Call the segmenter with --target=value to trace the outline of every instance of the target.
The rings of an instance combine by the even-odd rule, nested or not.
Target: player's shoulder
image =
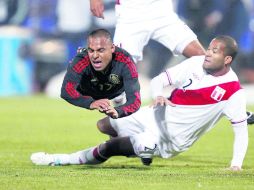
[[[198,62],[203,63],[205,59],[205,55],[199,55],[197,56],[193,56],[189,58],[189,60]]]
[[[115,61],[125,64],[135,64],[133,58],[132,60],[132,56],[127,51],[122,48],[116,46],[115,50],[113,54],[114,55],[113,57]]]
[[[116,46],[115,48],[115,52],[113,53],[119,54],[123,54],[124,56],[131,57],[130,53],[128,52],[124,49],[120,47]]]
[[[225,78],[229,79],[227,80],[238,81],[240,83],[239,79],[237,75],[233,69],[231,67],[229,71],[225,76]]]
[[[76,51],[77,55],[81,55],[80,54],[82,55],[87,53],[87,48],[83,47],[78,47],[77,52]]]
[[[87,66],[91,64],[89,59],[88,56],[87,49],[82,47],[79,47],[76,52],[76,54],[69,62],[69,66],[67,66],[71,68],[78,73],[80,73],[84,71],[87,67]]]
[[[187,59],[182,62],[182,65],[188,66],[188,67],[192,68],[196,67],[194,68],[202,67],[203,63],[205,59],[205,56],[201,55],[202,56],[193,56]]]

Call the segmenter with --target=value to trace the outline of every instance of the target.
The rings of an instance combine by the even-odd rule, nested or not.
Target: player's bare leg
[[[193,41],[186,46],[182,53],[184,56],[188,58],[194,56],[201,55],[205,55],[205,50],[204,48],[198,40],[195,40]]]
[[[99,130],[99,131],[112,137],[117,137],[117,133],[112,127],[109,120],[109,117],[106,117],[102,119],[97,122],[97,127]]]

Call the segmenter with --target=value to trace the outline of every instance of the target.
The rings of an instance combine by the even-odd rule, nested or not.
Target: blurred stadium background
[[[52,97],[58,97],[62,80],[67,64],[75,54],[78,47],[82,46],[86,46],[86,35],[92,30],[96,28],[106,28],[114,34],[115,21],[114,8],[115,0],[104,0],[105,6],[104,20],[93,17],[89,11],[89,0],[0,0],[0,97],[32,95],[38,93],[42,93]],[[254,0],[174,0],[176,11],[179,15],[194,31],[198,35],[199,39],[206,48],[207,44],[216,34],[225,34],[233,36],[238,42],[240,47],[240,52],[233,66],[246,90],[249,104],[254,104],[254,9]],[[142,96],[144,99],[149,98],[149,79],[161,72],[164,68],[175,64],[180,61],[184,57],[174,57],[166,48],[155,42],[151,41],[144,50],[144,60],[138,66],[141,78]]]

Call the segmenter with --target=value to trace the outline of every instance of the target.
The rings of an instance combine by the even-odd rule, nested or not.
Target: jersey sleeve
[[[90,108],[90,104],[95,100],[90,96],[83,96],[77,89],[80,83],[82,74],[88,63],[88,57],[84,57],[82,54],[78,53],[75,57],[69,64],[62,84],[61,93],[61,98],[62,98],[68,102],[76,106],[82,107],[88,109]]]
[[[169,84],[174,86],[178,88],[179,87],[180,87],[185,83],[189,76],[191,72],[189,71],[199,69],[201,64],[203,64],[203,56],[195,56],[185,60],[179,64],[175,66],[170,68],[165,71],[168,77],[169,83]]]
[[[163,72],[157,76],[152,79],[150,83],[151,91],[151,95],[153,99],[154,99],[159,96],[163,96],[163,89],[170,85],[171,83],[170,84],[170,79],[166,71],[164,72]]]
[[[140,85],[138,79],[138,75],[137,71],[136,66],[132,60],[130,58],[130,61],[123,65],[122,74],[125,92],[126,94],[126,103],[120,106],[115,108],[118,113],[119,117],[124,117],[129,115],[135,112],[139,109],[141,104],[140,89]]]
[[[227,117],[231,123],[233,128],[234,134],[233,155],[232,161],[231,162],[231,166],[237,166],[241,167],[246,153],[247,152],[248,142],[248,133],[247,122],[246,105],[246,101],[243,89],[240,89],[230,97],[226,106],[224,110],[224,113]]]
[[[233,126],[245,125],[246,123],[247,118],[246,109],[246,99],[243,88],[241,89],[236,92],[229,98],[225,107],[223,111],[226,116],[229,120]]]

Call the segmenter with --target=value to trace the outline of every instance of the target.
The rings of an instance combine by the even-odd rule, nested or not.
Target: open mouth
[[[102,62],[100,61],[93,61],[93,64],[94,68],[101,68],[102,64]]]

